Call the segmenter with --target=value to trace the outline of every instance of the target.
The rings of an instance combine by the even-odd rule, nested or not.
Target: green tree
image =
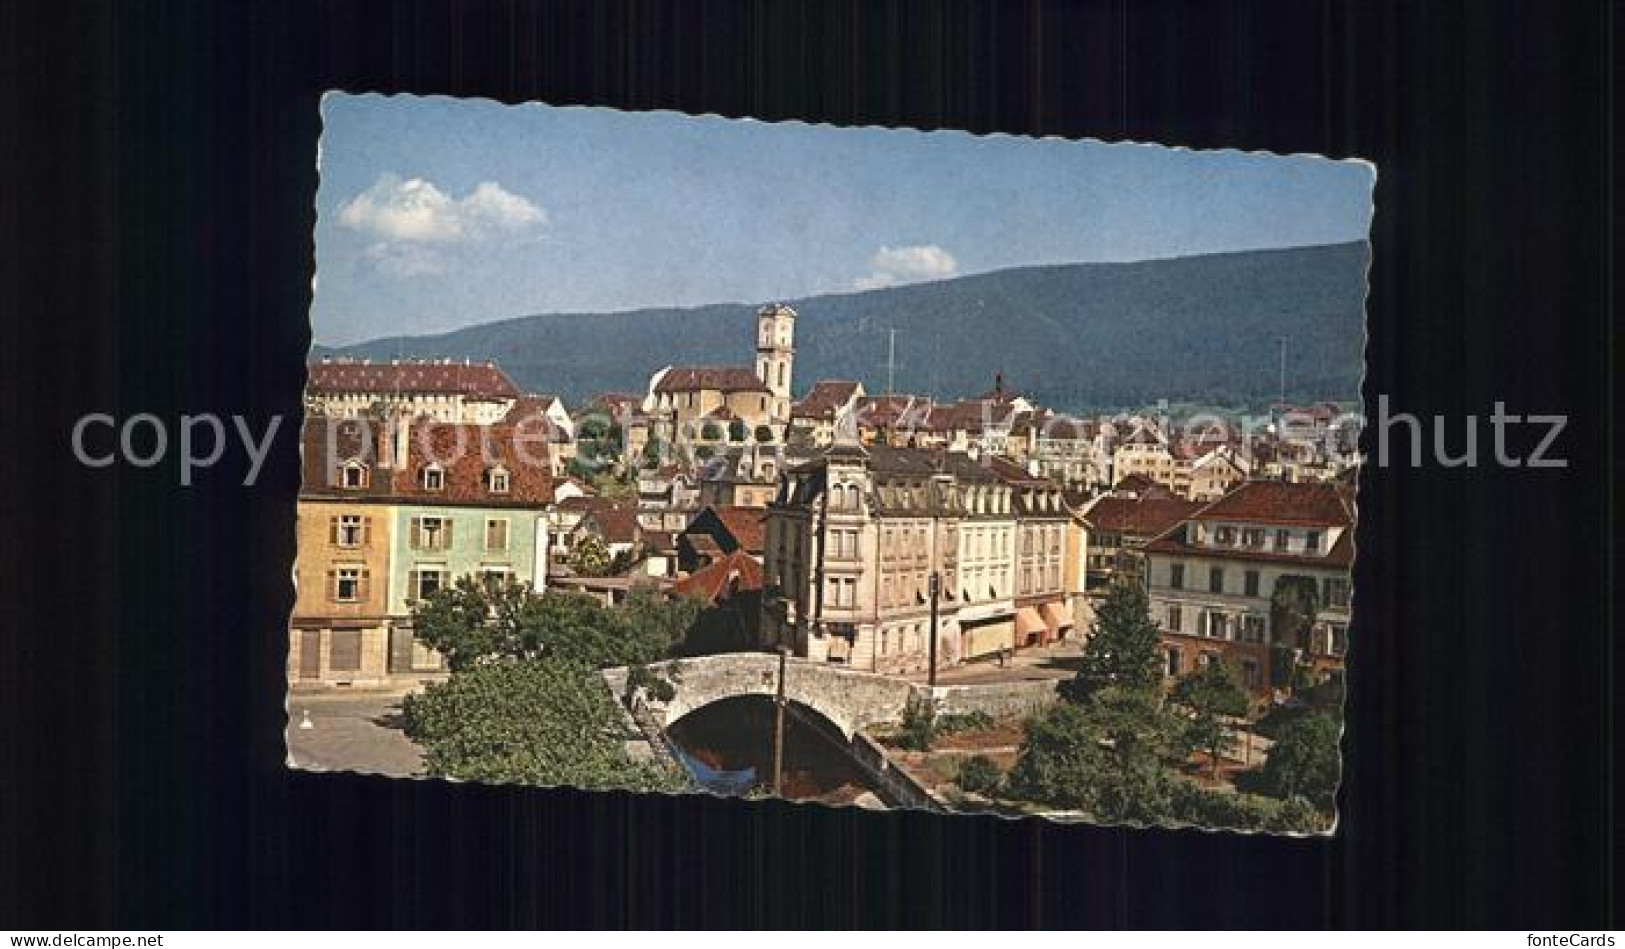
[[[466,576],[413,607],[414,632],[419,640],[444,654],[454,674],[499,660],[520,661],[543,657],[594,669],[653,662],[671,656],[700,609],[694,599],[667,601],[657,595],[638,591],[622,605],[610,609],[586,594],[555,592],[540,594],[516,582],[489,589]]]
[[[1170,696],[1170,700],[1190,711],[1192,717],[1188,724],[1192,744],[1207,751],[1211,758],[1212,777],[1217,781],[1221,754],[1230,747],[1231,741],[1224,718],[1246,715],[1249,706],[1247,695],[1227,663],[1216,659],[1178,680]]]
[[[1300,575],[1284,575],[1277,580],[1271,594],[1270,614],[1274,641],[1287,647],[1305,648],[1308,644],[1308,633],[1319,610],[1318,586],[1314,578]]]
[[[701,428],[700,436],[702,440],[710,442],[719,440],[722,436],[722,430],[715,422],[705,422]]]
[[[898,746],[907,750],[928,751],[938,735],[936,711],[929,701],[911,695],[906,703],[897,737]]]
[[[580,440],[587,441],[599,441],[605,438],[608,434],[610,426],[607,420],[598,416],[589,416],[581,421],[577,429],[577,435]]]
[[[1318,808],[1328,810],[1333,806],[1340,773],[1340,725],[1338,720],[1326,712],[1315,711],[1283,725],[1278,739],[1269,752],[1262,774],[1263,785],[1270,793],[1283,798],[1301,796]]]
[[[604,576],[608,574],[612,565],[612,557],[604,541],[596,535],[589,534],[580,538],[565,557],[566,562],[578,575],[593,577]]]
[[[997,793],[1003,779],[1003,774],[995,763],[986,755],[973,755],[961,762],[958,769],[956,782],[964,792],[988,796]]]
[[[449,679],[405,700],[406,733],[424,749],[427,769],[431,775],[471,781],[564,785],[593,789],[680,790],[687,784],[680,774],[655,764],[633,762],[626,753],[624,743],[630,736],[608,690],[588,668],[558,657],[496,663],[456,672]]]
[[[1108,768],[1106,755],[1084,709],[1076,704],[1056,702],[1026,722],[1024,739],[1014,767],[1007,777],[1007,786],[1012,793],[1026,799],[1068,809],[1089,810],[1096,801],[1094,780]]]
[[[1148,599],[1144,590],[1136,584],[1120,583],[1112,587],[1098,610],[1091,634],[1082,654],[1079,671],[1069,685],[1068,696],[1075,701],[1085,701],[1098,690],[1114,686],[1130,689],[1150,689],[1159,682],[1161,661],[1159,628],[1150,616]]]

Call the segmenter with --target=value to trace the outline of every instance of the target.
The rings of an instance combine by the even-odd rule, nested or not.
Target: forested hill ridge
[[[885,389],[889,331],[896,330],[895,390],[951,399],[987,392],[995,372],[1042,404],[1068,411],[1153,404],[1158,399],[1216,405],[1260,406],[1276,398],[1280,377],[1277,338],[1287,338],[1287,395],[1294,399],[1358,400],[1363,364],[1367,242],[1232,253],[1130,263],[1087,263],[1016,268],[921,284],[788,301],[797,311],[794,389],[798,396],[819,379],[861,379],[872,393]],[[573,406],[603,391],[643,391],[652,372],[667,364],[753,364],[754,302],[596,314],[558,313],[522,317],[434,335],[380,339],[348,346],[313,348],[313,357],[494,359],[523,389],[560,395]]]

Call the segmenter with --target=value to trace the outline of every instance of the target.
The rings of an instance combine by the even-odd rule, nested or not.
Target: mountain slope
[[[1275,398],[1279,382],[1277,336],[1288,338],[1288,397],[1356,399],[1363,368],[1366,243],[1248,252],[1121,264],[1075,264],[1018,268],[930,283],[790,301],[797,311],[795,389],[798,396],[821,378],[858,378],[874,393],[885,388],[888,330],[896,330],[896,389],[951,398],[978,394],[990,388],[994,372],[1002,368],[1009,383],[1050,406],[1073,410],[1146,404],[1158,400],[1257,405]],[[523,389],[556,393],[573,405],[603,390],[643,391],[651,373],[666,363],[753,364],[753,304],[719,304],[689,309],[660,309],[598,314],[547,314],[485,324],[439,335],[382,339],[345,347],[316,347],[313,353],[373,358],[447,357],[496,360]]]

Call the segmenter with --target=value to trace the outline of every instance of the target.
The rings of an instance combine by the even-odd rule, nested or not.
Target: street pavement
[[[1060,679],[1068,679],[1076,674],[1078,661],[1082,651],[1082,644],[1067,639],[1044,647],[1035,647],[1019,650],[1003,667],[994,659],[981,659],[955,667],[938,669],[937,685],[976,685]],[[928,677],[924,671],[903,677],[912,681],[925,682]]]
[[[288,698],[288,749],[291,766],[309,770],[358,772],[400,777],[422,774],[424,761],[420,749],[405,737],[401,720],[402,694],[367,692],[335,692],[331,693],[292,693]],[[307,713],[311,728],[301,728]]]

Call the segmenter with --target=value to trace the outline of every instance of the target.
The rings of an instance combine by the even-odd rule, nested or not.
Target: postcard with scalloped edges
[[[1374,167],[1360,160],[870,127],[854,128],[468,100],[329,93],[324,100],[293,614],[287,626],[287,759],[294,768],[493,783],[678,793],[1094,823],[1316,835],[1336,828],[1346,663],[1352,654],[1356,481]]]

